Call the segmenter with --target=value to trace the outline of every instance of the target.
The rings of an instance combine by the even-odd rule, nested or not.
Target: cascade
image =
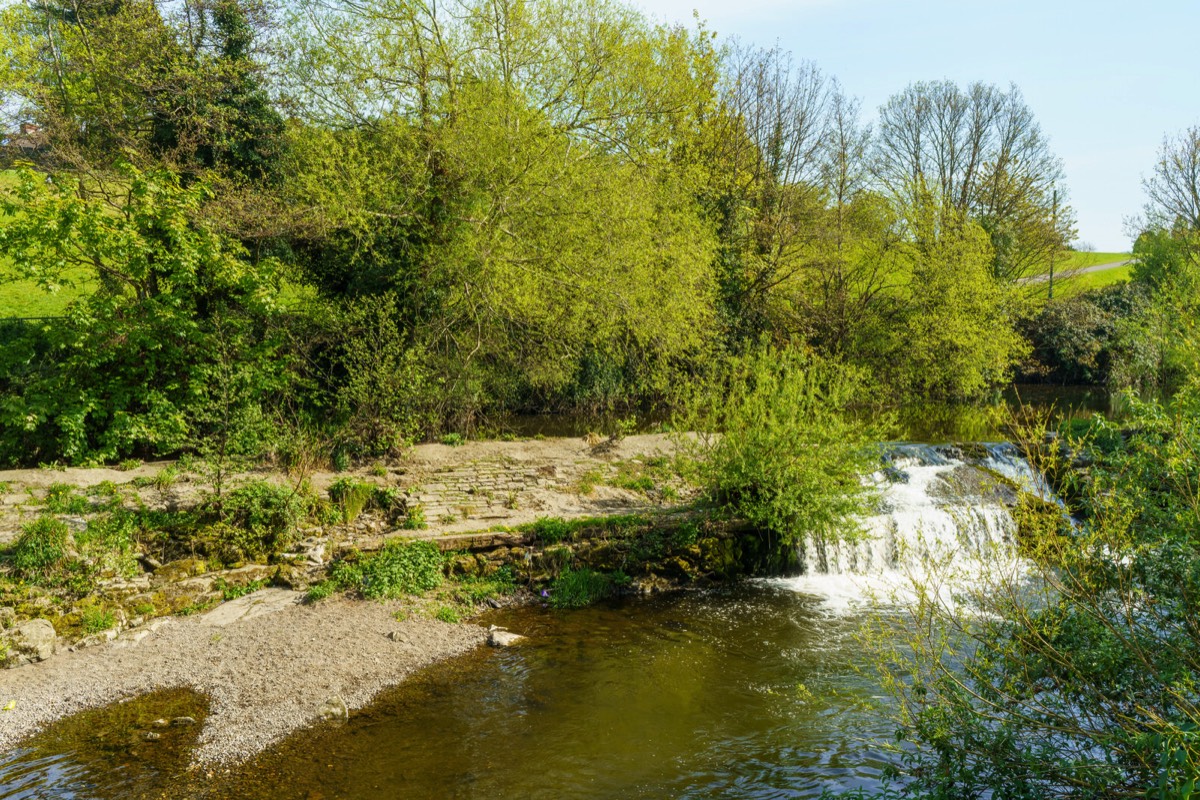
[[[861,521],[862,535],[853,541],[829,543],[811,535],[797,547],[802,575],[777,581],[791,589],[820,596],[833,605],[858,605],[865,599],[879,600],[881,595],[892,595],[937,571],[940,581],[951,575],[956,582],[998,565],[1016,566],[1014,508],[1021,489],[1053,501],[1053,494],[1012,443],[984,443],[961,445],[896,444],[887,446],[881,469],[866,479],[878,489],[875,512]]]

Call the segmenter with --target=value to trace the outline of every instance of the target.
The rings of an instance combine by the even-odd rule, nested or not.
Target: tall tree
[[[1073,239],[1073,212],[1067,204],[1063,168],[1016,86],[1005,92],[990,84],[974,83],[964,89],[949,81],[913,83],[881,107],[876,152],[876,175],[885,192],[906,207],[918,207],[931,197],[938,205],[974,220],[988,232],[993,248],[992,272],[1000,280],[1012,282],[1037,270]]]

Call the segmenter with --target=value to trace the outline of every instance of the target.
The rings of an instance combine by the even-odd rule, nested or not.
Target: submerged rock
[[[348,708],[344,699],[339,695],[334,695],[327,699],[322,705],[319,711],[319,716],[326,720],[343,720],[348,719]]]
[[[492,625],[489,629],[489,637],[488,642],[491,647],[508,647],[516,645],[526,640],[527,637],[510,632],[503,628]]]

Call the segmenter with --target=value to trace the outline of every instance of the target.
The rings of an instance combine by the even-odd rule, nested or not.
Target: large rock
[[[489,630],[489,635],[488,644],[494,647],[508,647],[513,646],[525,641],[526,637],[508,631],[502,628],[495,626],[491,626]]]
[[[10,644],[10,666],[19,666],[33,662],[42,661],[54,655],[57,649],[57,635],[53,626],[47,619],[36,619],[16,624],[8,633]]]

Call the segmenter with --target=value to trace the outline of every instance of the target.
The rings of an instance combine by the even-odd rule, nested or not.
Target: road
[[[1083,268],[1059,270],[1055,274],[1056,278],[1067,278],[1085,274],[1110,270],[1127,265],[1132,263],[1132,259],[1122,260]],[[1049,280],[1049,274],[1041,274],[1027,277],[1020,282],[1033,283],[1045,282]]]

